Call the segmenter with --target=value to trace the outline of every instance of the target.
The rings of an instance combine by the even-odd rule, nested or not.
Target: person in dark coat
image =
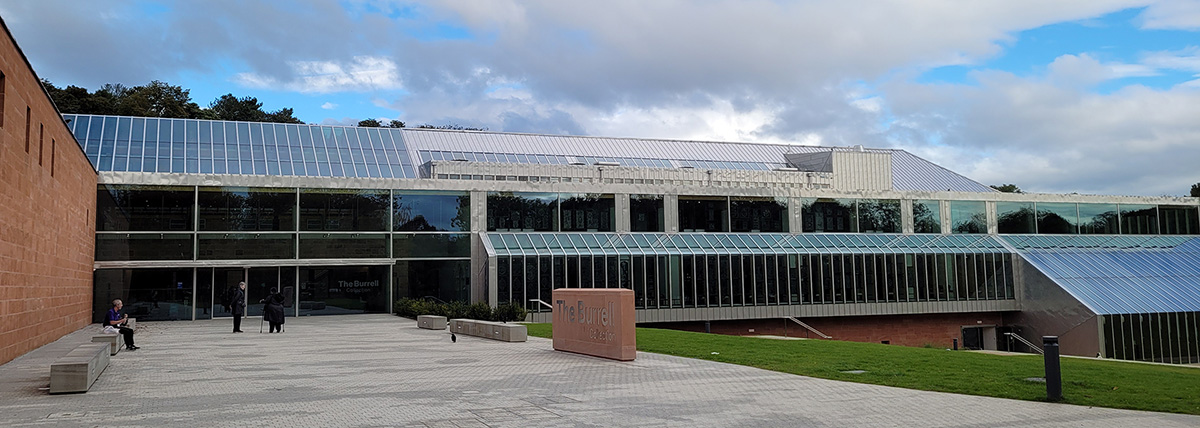
[[[239,333],[243,332],[240,328],[241,322],[246,309],[245,294],[246,282],[239,282],[238,288],[234,290],[234,294],[232,304],[232,312],[234,320],[233,333]]]
[[[270,333],[282,332],[282,324],[284,324],[284,297],[279,293],[277,288],[271,288],[271,294],[265,299],[259,301],[264,304],[263,318],[270,324]]]

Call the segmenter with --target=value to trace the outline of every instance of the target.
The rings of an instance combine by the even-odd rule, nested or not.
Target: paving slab
[[[354,426],[371,427],[659,427],[670,426],[707,427],[752,426],[775,427],[915,426],[930,427],[1076,426],[1087,427],[1198,427],[1200,417],[948,394],[824,380],[714,362],[640,352],[634,362],[620,362],[554,351],[550,340],[538,338],[513,343],[461,336],[451,344],[449,332],[416,328],[416,321],[387,315],[344,315],[340,316],[288,318],[284,334],[262,334],[252,331],[254,318],[243,322],[247,333],[231,334],[232,320],[140,323],[136,342],[142,349],[113,356],[109,367],[86,394],[48,395],[49,363],[79,343],[88,343],[95,327],[89,326],[0,367],[0,427],[68,426],[181,427],[263,426],[312,427]]]

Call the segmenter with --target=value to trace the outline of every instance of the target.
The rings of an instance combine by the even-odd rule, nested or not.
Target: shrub
[[[467,307],[465,318],[479,320],[491,320],[493,316],[493,311],[490,305],[485,302],[477,302]]]
[[[467,315],[469,307],[464,301],[454,301],[443,305],[444,310],[444,314],[448,319],[461,318],[468,318]]]
[[[396,301],[393,308],[394,313],[398,316],[410,318],[416,318],[417,315],[415,306],[420,301],[410,298],[403,298]]]
[[[524,307],[511,303],[504,303],[499,305],[498,305],[493,313],[492,321],[501,321],[505,322],[512,321],[524,321],[528,312]]]

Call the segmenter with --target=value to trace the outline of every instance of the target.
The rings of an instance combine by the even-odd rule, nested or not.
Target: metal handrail
[[[535,302],[552,310],[553,310],[553,306],[545,302],[535,298],[536,299],[529,299],[530,302]]]
[[[794,317],[785,317],[788,319],[798,324],[825,339],[831,339],[832,337],[825,334],[819,331]]]
[[[1012,338],[1016,339],[1038,353],[1044,355],[1044,350],[1038,347],[1032,343],[1020,336],[1014,333],[1010,332],[1005,332],[1004,334]]]

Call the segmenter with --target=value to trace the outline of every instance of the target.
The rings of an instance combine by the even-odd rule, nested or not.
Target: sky
[[[906,0],[902,1],[668,0],[253,1],[215,0],[178,2],[41,0],[0,2],[0,14],[39,75],[59,86],[74,85],[94,90],[107,82],[135,86],[158,80],[185,87],[202,107],[223,94],[257,97],[268,111],[290,106],[305,123],[354,125],[363,118],[398,119],[412,126],[453,124],[510,132],[885,148],[903,149],[985,184],[1014,183],[1026,192],[1184,197],[1200,178],[1200,1],[1045,0]]]

